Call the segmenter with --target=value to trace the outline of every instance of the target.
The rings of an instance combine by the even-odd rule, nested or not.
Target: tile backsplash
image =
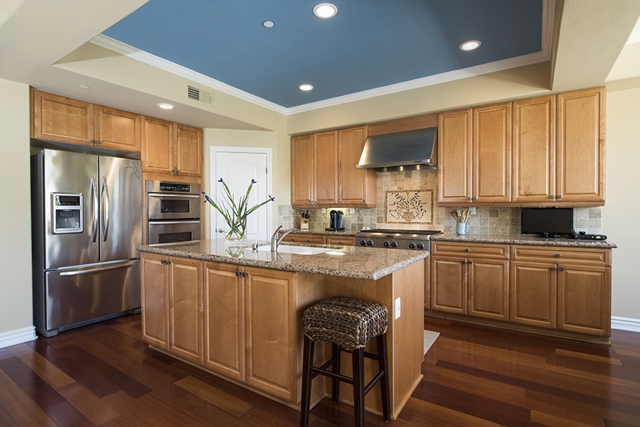
[[[392,229],[414,229],[439,230],[448,233],[455,232],[455,221],[450,213],[457,209],[437,206],[437,170],[424,170],[420,171],[390,172],[378,172],[377,181],[377,208],[355,208],[352,213],[350,208],[335,207],[345,213],[345,230],[354,232],[366,227]],[[521,208],[489,207],[478,207],[475,214],[469,217],[469,235],[507,235],[520,233]],[[602,234],[601,207],[573,208],[575,230],[593,234]],[[300,227],[300,209],[294,209],[289,205],[278,205],[278,222],[286,228]],[[324,213],[319,209],[310,209],[309,228],[313,230],[323,229],[329,227],[329,213],[331,209],[327,208]],[[389,210],[402,213],[394,215],[389,215]]]

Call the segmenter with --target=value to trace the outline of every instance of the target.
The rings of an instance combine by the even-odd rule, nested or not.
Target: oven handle
[[[198,198],[198,200],[200,196],[195,194],[174,194],[154,193],[148,193],[148,197],[163,198]]]
[[[161,225],[182,224],[200,224],[201,220],[183,220],[171,221],[153,220],[149,220],[149,225]]]

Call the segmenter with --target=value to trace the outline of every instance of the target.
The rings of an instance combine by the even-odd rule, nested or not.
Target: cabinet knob
[[[549,195],[549,199],[554,200],[555,200],[555,195]]]
[[[557,200],[561,200],[562,199],[562,195],[557,195],[556,198]]]
[[[558,253],[554,255],[556,258],[560,258],[562,256],[560,255],[562,254]]]
[[[472,200],[472,199],[473,198],[469,197],[467,198],[470,203]]]
[[[467,263],[468,265],[472,265],[473,263],[470,259]]]
[[[465,252],[468,252],[466,253],[470,252],[470,249],[469,248],[465,248]]]
[[[561,272],[565,271],[565,268],[561,267],[559,267],[559,271]]]
[[[551,267],[550,270],[552,271],[556,271],[556,267],[554,266],[555,267]]]

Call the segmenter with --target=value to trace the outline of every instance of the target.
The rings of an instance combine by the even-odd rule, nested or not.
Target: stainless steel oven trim
[[[159,235],[165,233],[181,233],[188,232],[192,233],[192,240],[200,240],[201,236],[201,220],[185,220],[183,221],[152,221],[148,222],[147,237],[148,244],[160,244]]]

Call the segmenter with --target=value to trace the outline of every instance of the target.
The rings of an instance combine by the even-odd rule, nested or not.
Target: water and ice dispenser
[[[78,233],[83,233],[83,195],[78,193],[52,193],[53,227],[53,234]]]

